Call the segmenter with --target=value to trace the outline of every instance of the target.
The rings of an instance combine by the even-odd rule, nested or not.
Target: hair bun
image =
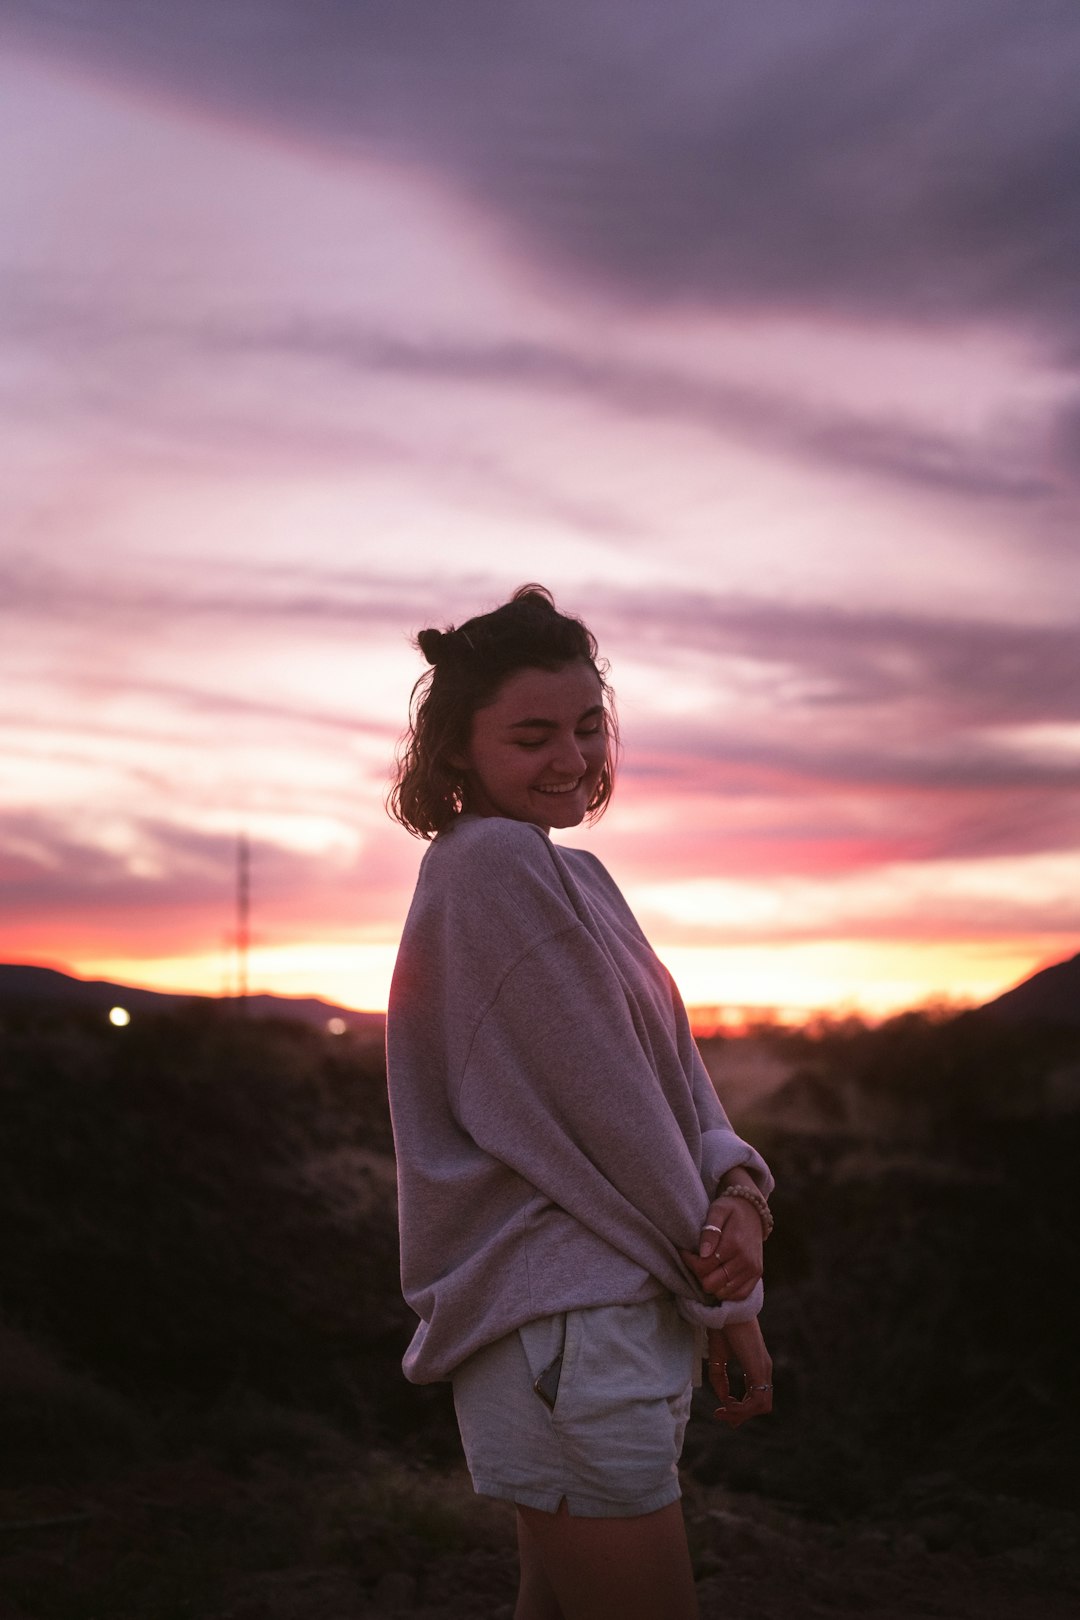
[[[417,643],[428,664],[435,665],[444,649],[447,637],[443,632],[436,628],[428,628],[418,632]]]

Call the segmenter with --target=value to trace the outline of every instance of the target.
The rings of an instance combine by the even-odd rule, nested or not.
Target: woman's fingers
[[[708,1336],[708,1368],[710,1384],[721,1402],[714,1412],[716,1420],[734,1429],[753,1417],[772,1411],[772,1364],[757,1320],[747,1323],[730,1325],[722,1330],[710,1332]],[[729,1364],[736,1361],[742,1370],[743,1388],[741,1398],[733,1398],[730,1387]]]
[[[739,1300],[746,1298],[752,1291],[758,1279],[744,1269],[740,1270],[722,1263],[717,1269],[701,1280],[705,1291],[728,1299]]]
[[[714,1412],[716,1420],[734,1429],[753,1417],[771,1412],[773,1403],[772,1362],[757,1319],[745,1323],[729,1324],[725,1329],[709,1335],[709,1379],[721,1402]],[[727,1363],[737,1360],[743,1376],[743,1390],[741,1399],[731,1398]]]
[[[715,1419],[726,1426],[736,1428],[753,1417],[768,1414],[772,1409],[772,1392],[771,1386],[767,1389],[749,1388],[745,1396],[740,1400],[722,1397],[722,1403],[714,1412]]]
[[[746,1280],[734,1278],[722,1271],[703,1281],[702,1286],[705,1292],[725,1301],[738,1302],[748,1298],[753,1291],[755,1284],[754,1280]]]
[[[772,1384],[771,1379],[756,1384],[743,1366],[743,1394],[741,1400],[735,1400],[726,1361],[713,1361],[711,1352],[709,1356],[709,1383],[721,1403],[711,1415],[731,1429],[736,1429],[750,1417],[761,1417],[772,1411]]]
[[[683,1250],[684,1258],[707,1292],[727,1300],[743,1300],[750,1294],[762,1276],[762,1247],[761,1224],[755,1209],[744,1200],[714,1200],[709,1210],[699,1238],[698,1253],[692,1258]]]
[[[685,1250],[680,1250],[681,1255],[688,1267],[695,1275],[706,1292],[729,1299],[742,1299],[748,1297],[758,1280],[758,1276],[742,1261],[719,1261],[713,1256],[701,1256]]]
[[[760,1218],[753,1206],[746,1201],[721,1198],[713,1201],[708,1210],[699,1238],[699,1255],[713,1254],[719,1260],[740,1260],[760,1271],[762,1262],[763,1232]]]

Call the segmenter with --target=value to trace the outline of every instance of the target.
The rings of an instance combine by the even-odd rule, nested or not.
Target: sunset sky
[[[594,849],[620,883],[689,1002],[882,1012],[935,999],[979,1001],[1080,948],[1080,9],[1073,0],[531,0],[126,0],[0,0],[0,548],[0,958],[175,990],[228,990],[236,835],[252,839],[254,987],[380,1008],[422,846],[385,817],[387,768],[421,661],[409,638],[499,604],[521,582],[538,580],[595,629],[619,699],[626,761],[608,818],[564,838]]]

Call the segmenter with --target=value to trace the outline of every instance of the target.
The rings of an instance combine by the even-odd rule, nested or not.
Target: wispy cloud
[[[948,722],[980,723],[1080,718],[1080,675],[1072,604],[1064,604],[1061,624],[1023,625],[1007,618],[987,620],[927,611],[921,614],[807,605],[761,598],[734,598],[713,592],[623,593],[600,586],[594,598],[613,632],[653,651],[657,660],[676,659],[690,650],[721,675],[725,661],[774,668],[785,682],[784,698],[807,711],[875,705],[885,701],[916,702]]]
[[[938,715],[941,727],[1080,720],[1080,670],[1071,604],[1063,604],[1063,623],[1030,625],[957,616],[834,608],[702,591],[625,590],[600,581],[588,588],[590,612],[615,640],[643,657],[676,667],[689,654],[700,660],[719,690],[754,666],[751,686],[761,691],[762,671],[783,682],[785,701],[801,711],[852,710],[889,703],[917,705],[921,715]],[[25,557],[8,560],[0,574],[0,612],[52,622],[69,616],[84,622],[214,619],[320,629],[335,624],[399,639],[429,621],[437,599],[448,623],[456,613],[475,611],[478,598],[497,600],[504,585],[493,575],[458,576],[433,590],[427,581],[370,568],[208,565],[199,579],[171,570],[165,582],[121,581],[59,571]],[[206,689],[140,680],[141,689],[199,709],[231,703],[238,712],[338,726],[341,718]]]
[[[577,346],[521,338],[480,341],[433,333],[422,338],[353,321],[284,317],[273,323],[208,310],[137,315],[103,307],[97,290],[84,303],[76,286],[58,301],[44,299],[40,289],[13,296],[6,322],[24,343],[31,339],[56,361],[47,399],[48,409],[84,407],[87,371],[100,378],[92,397],[96,416],[137,424],[143,439],[151,426],[181,441],[221,449],[223,434],[232,446],[353,465],[359,459],[433,466],[436,452],[402,427],[376,430],[362,420],[344,423],[327,401],[298,412],[294,390],[236,399],[222,393],[226,372],[268,363],[321,364],[340,379],[403,379],[425,389],[484,388],[494,394],[583,402],[616,418],[681,423],[719,437],[902,483],[967,496],[1032,503],[1073,489],[1076,404],[1068,397],[961,434],[904,414],[840,409],[822,397],[801,397],[761,383],[754,386],[598,351],[583,331]],[[582,529],[626,536],[636,528],[629,512],[562,497],[488,454],[471,456],[455,445],[453,471],[459,482],[472,471],[478,481],[525,505],[557,512]],[[196,410],[164,383],[177,364],[206,368],[206,392]]]
[[[134,941],[147,952],[217,949],[234,923],[236,831],[206,831],[155,817],[93,815],[81,830],[64,817],[26,811],[7,813],[0,821],[0,924],[6,932],[40,931],[83,950],[92,938],[98,948],[130,950]],[[307,937],[358,937],[358,913],[362,907],[366,927],[387,930],[399,920],[400,890],[415,870],[415,856],[388,825],[384,835],[365,842],[360,850],[314,861],[306,852],[255,835],[250,844],[256,901],[257,943],[266,944]]]
[[[211,0],[196,0],[166,13],[151,0],[116,9],[100,1],[63,7],[8,0],[7,22],[23,38],[241,116],[336,147],[423,162],[515,224],[530,250],[631,297],[859,309],[932,321],[979,311],[1074,333],[1080,308],[1075,269],[1080,203],[1070,175],[1080,122],[1074,87],[1080,62],[1080,19],[1071,0],[1014,0],[988,8],[984,0],[910,0],[902,9],[774,0],[746,6],[579,4],[552,0],[541,11],[465,0],[446,13],[419,0],[380,0],[354,7],[286,0],[252,0],[223,9]]]
[[[321,330],[296,326],[275,331],[218,333],[214,347],[315,353],[336,366],[416,377],[424,382],[469,383],[584,398],[624,415],[688,422],[706,430],[921,485],[929,485],[970,495],[1028,500],[1054,492],[1052,473],[1036,459],[1041,445],[1027,432],[1010,446],[999,432],[990,443],[931,430],[915,422],[837,412],[820,403],[699,378],[669,368],[642,365],[524,341],[475,345],[432,340],[420,343],[397,335],[336,328]],[[1072,423],[1071,405],[1060,428],[1049,422],[1050,435],[1068,437]]]

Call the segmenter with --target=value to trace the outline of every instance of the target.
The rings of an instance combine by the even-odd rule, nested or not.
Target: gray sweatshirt
[[[394,970],[387,1021],[388,1079],[397,1161],[403,1292],[420,1321],[403,1363],[406,1376],[417,1384],[444,1379],[470,1354],[533,1318],[581,1307],[638,1302],[669,1291],[688,1320],[714,1328],[758,1314],[762,1289],[738,1304],[709,1302],[681,1260],[677,1248],[695,1249],[712,1192],[724,1171],[743,1164],[767,1195],[773,1180],[760,1155],[733,1132],[694,1043],[683,1003],[610,875],[591,853],[554,845],[543,830],[529,823],[465,814],[436,838],[424,856]]]

